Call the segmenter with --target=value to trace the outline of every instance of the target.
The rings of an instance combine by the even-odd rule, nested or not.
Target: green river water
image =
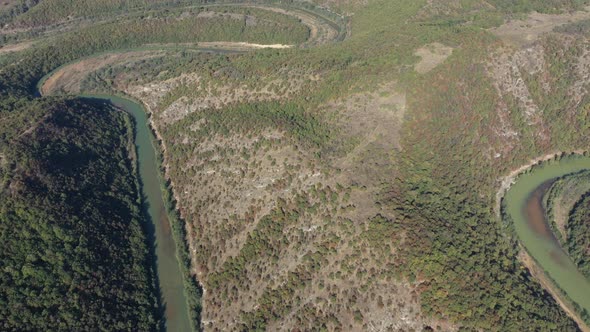
[[[155,242],[155,255],[161,299],[165,309],[165,317],[166,331],[192,331],[187,302],[180,263],[177,257],[176,245],[162,195],[162,180],[159,173],[154,136],[148,125],[147,115],[143,107],[137,103],[125,98],[107,95],[85,95],[86,98],[109,102],[118,108],[123,109],[134,118],[135,126],[135,142],[137,154],[139,175],[142,183],[142,193],[147,209],[148,221],[152,223]]]
[[[547,162],[526,174],[522,174],[508,191],[505,196],[506,210],[513,220],[516,233],[521,243],[540,266],[569,299],[590,313],[590,281],[581,274],[573,262],[559,244],[551,232],[546,219],[546,215],[540,203],[545,190],[549,183],[556,178],[583,170],[590,169],[590,158],[576,155],[564,158],[559,161]]]

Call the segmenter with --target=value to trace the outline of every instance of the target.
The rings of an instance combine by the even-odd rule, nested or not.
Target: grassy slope
[[[555,37],[544,38],[539,44],[545,51],[541,58],[548,64],[532,77],[525,78],[528,89],[542,112],[542,125],[533,125],[525,119],[523,108],[509,92],[496,90],[487,65],[493,53],[500,46],[490,37],[477,33],[471,39],[473,44],[455,53],[446,65],[413,84],[410,104],[413,111],[407,119],[404,136],[407,156],[407,162],[400,185],[406,195],[404,204],[415,210],[407,215],[424,228],[418,234],[426,234],[423,230],[431,230],[435,235],[425,257],[431,256],[439,250],[444,256],[426,263],[421,256],[418,270],[435,278],[428,291],[423,294],[426,303],[431,303],[435,311],[448,300],[465,293],[476,296],[470,288],[475,284],[485,284],[487,289],[476,290],[482,297],[476,301],[489,305],[493,312],[503,312],[496,317],[507,327],[515,328],[509,320],[536,319],[536,310],[547,310],[548,324],[554,328],[565,329],[553,323],[565,324],[551,302],[545,300],[537,285],[521,281],[530,278],[516,265],[506,265],[505,258],[515,262],[515,251],[505,239],[490,209],[497,178],[528,160],[551,151],[585,149],[588,143],[583,135],[576,135],[585,129],[585,100],[582,95],[582,104],[575,104],[568,93],[577,77],[575,63],[585,39],[570,40],[572,47],[571,52],[559,52],[565,40]],[[493,288],[508,286],[514,282],[519,284],[512,293],[517,296],[512,300],[496,302]],[[481,305],[477,311],[448,305],[446,310],[470,319],[486,310]],[[447,281],[455,276],[465,279],[466,268],[471,282],[465,285],[458,281],[451,288]],[[452,260],[461,257],[462,264],[456,266],[460,271],[447,270],[453,265]],[[508,129],[517,131],[517,138],[498,133]],[[449,259],[442,271],[437,267],[443,257]],[[540,88],[541,82],[548,82],[549,89]],[[484,323],[486,319],[476,318],[476,324]],[[522,306],[521,301],[526,298],[528,305]],[[540,135],[540,131],[545,131],[547,136]],[[484,279],[475,282],[471,278]],[[501,114],[506,107],[508,113]],[[500,151],[497,156],[492,151]]]

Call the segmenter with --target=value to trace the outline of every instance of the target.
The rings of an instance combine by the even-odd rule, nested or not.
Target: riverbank
[[[170,177],[166,161],[166,144],[154,120],[153,111],[148,104],[113,92],[114,95],[85,95],[92,98],[106,99],[115,105],[131,113],[135,120],[139,132],[146,125],[151,135],[140,144],[136,143],[138,150],[146,149],[148,140],[152,146],[153,160],[148,164],[153,165],[156,176],[141,174],[141,182],[146,184],[147,210],[156,227],[156,260],[161,283],[160,287],[166,311],[166,329],[172,331],[187,331],[193,329],[200,329],[201,298],[203,290],[197,281],[196,267],[193,269],[191,252],[196,246],[187,235],[191,228],[183,221],[174,189],[174,183]],[[135,52],[139,58],[147,57],[167,49],[177,50],[179,46],[185,48],[190,45],[179,45],[146,44],[133,49],[106,50],[63,64],[48,73],[37,82],[38,95],[68,94],[77,95],[87,93],[79,86],[82,79],[90,72],[112,65],[121,59],[125,60],[129,54]],[[297,17],[304,15],[311,30],[315,32],[304,45],[325,43],[345,39],[346,30],[342,30],[338,24],[327,21],[323,16],[303,10],[288,10],[280,9],[281,13]],[[220,53],[241,52],[263,48],[285,49],[294,45],[273,44],[265,45],[252,43],[219,41],[191,44],[189,50]],[[164,277],[174,269],[166,261],[172,261],[176,263],[184,294],[179,294],[178,280],[168,285]],[[134,112],[136,107],[128,103],[136,103],[142,114]],[[159,197],[155,196],[155,185],[155,181],[159,190]],[[145,151],[138,151],[139,159],[145,155]],[[162,239],[173,239],[163,245]],[[139,160],[139,167],[148,163]],[[186,312],[189,318],[179,318]],[[254,7],[270,10],[263,5]],[[103,62],[96,56],[107,58]],[[156,205],[150,196],[155,197]],[[162,264],[168,264],[165,269]],[[173,260],[170,256],[173,251]]]
[[[163,307],[161,295],[160,284],[157,268],[155,246],[155,229],[153,224],[147,223],[143,226],[146,237],[146,245],[148,248],[149,256],[147,264],[149,265],[151,282],[151,285],[155,299],[158,312],[158,329],[162,331],[165,329],[165,323],[163,319],[163,314],[161,311]],[[139,168],[140,167],[135,140],[136,123],[131,115],[127,114],[125,118],[126,127],[128,134],[128,138],[127,149],[132,166],[133,177],[137,192],[137,201],[141,207],[145,207],[146,204],[142,190],[142,184],[140,179]]]
[[[527,165],[521,167],[503,179],[502,186],[498,192],[498,204],[502,201],[504,210],[497,209],[499,213],[504,212],[505,216],[514,222],[509,226],[513,227],[521,245],[526,254],[521,254],[521,261],[540,282],[543,287],[551,294],[560,305],[578,324],[582,330],[587,331],[588,325],[581,316],[581,311],[590,309],[590,282],[581,274],[568,256],[559,245],[552,233],[548,236],[539,233],[539,229],[530,220],[531,216],[524,208],[526,204],[535,198],[534,194],[544,183],[561,176],[590,168],[590,158],[576,154],[553,153],[537,158]],[[546,218],[544,211],[540,211],[542,218]]]
[[[496,193],[496,204],[494,208],[494,212],[498,218],[501,218],[501,202],[505,194],[516,181],[517,177],[523,173],[529,170],[534,166],[538,164],[558,157],[565,154],[564,152],[553,152],[531,160],[527,163],[516,169],[512,171],[507,175],[499,179],[500,187]],[[586,151],[580,150],[575,150],[571,154],[581,155]]]
[[[189,233],[190,225],[186,223],[182,217],[180,210],[179,201],[174,189],[174,183],[169,174],[167,163],[165,161],[165,155],[167,148],[164,140],[153,120],[153,112],[148,104],[141,101],[135,101],[142,106],[147,116],[148,121],[147,123],[155,139],[152,142],[157,156],[156,160],[160,171],[161,189],[164,195],[164,202],[167,209],[170,222],[172,226],[173,234],[177,247],[177,258],[181,266],[187,299],[189,314],[193,323],[193,327],[197,330],[201,330],[201,315],[202,305],[201,301],[202,295],[205,290],[196,275],[192,275],[192,258],[191,251],[194,245],[187,234]]]
[[[530,272],[533,277],[538,280],[541,285],[555,300],[560,306],[576,323],[582,332],[590,332],[590,326],[581,319],[576,312],[571,303],[567,301],[561,293],[560,289],[554,285],[554,282],[550,279],[539,265],[531,256],[524,247],[520,245],[519,259]]]
[[[82,97],[105,101],[127,112],[135,121],[136,134],[135,139],[142,192],[145,198],[147,219],[153,223],[155,231],[155,255],[161,294],[165,311],[166,327],[167,331],[183,331],[198,330],[200,323],[200,291],[190,274],[190,260],[185,259],[188,255],[183,224],[175,211],[170,192],[161,174],[162,166],[162,158],[152,129],[148,120],[148,113],[140,104],[123,97],[107,95],[83,95]]]

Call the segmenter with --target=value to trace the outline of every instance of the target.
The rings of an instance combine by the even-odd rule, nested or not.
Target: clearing
[[[432,43],[418,49],[414,54],[422,59],[414,67],[417,72],[421,74],[427,73],[446,60],[453,52],[453,48],[447,46],[440,43]]]
[[[523,47],[528,46],[535,42],[544,33],[550,32],[556,27],[569,23],[573,23],[590,18],[590,7],[586,7],[584,11],[577,11],[572,13],[556,14],[543,14],[535,12],[531,13],[525,20],[513,20],[506,23],[499,27],[491,29],[490,31],[508,44],[519,47]]]

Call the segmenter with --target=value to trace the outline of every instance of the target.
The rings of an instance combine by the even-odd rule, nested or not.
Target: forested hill
[[[5,140],[0,158],[2,184],[0,196],[0,330],[123,330],[146,331],[156,329],[159,323],[154,279],[144,233],[133,163],[129,157],[133,144],[129,120],[124,113],[98,105],[94,106],[71,100],[45,100],[31,103],[11,117],[3,117],[1,124]],[[40,119],[28,127],[21,127],[16,119],[25,112],[30,116],[39,115]]]
[[[280,14],[252,9],[247,24],[243,13],[200,15],[201,9],[194,8],[186,15],[179,10],[158,12],[149,18],[149,26],[141,15],[76,29],[59,34],[17,54],[3,54],[0,70],[0,249],[0,330],[67,330],[72,331],[111,330],[143,331],[160,330],[163,325],[155,273],[141,203],[139,199],[134,162],[133,126],[126,114],[108,107],[73,98],[35,97],[37,82],[46,74],[63,64],[104,51],[141,47],[151,43],[189,42],[213,40],[247,41],[261,43],[304,42],[309,30],[293,18]],[[258,20],[256,24],[251,23],[254,12]],[[48,6],[60,1],[47,1]]]

